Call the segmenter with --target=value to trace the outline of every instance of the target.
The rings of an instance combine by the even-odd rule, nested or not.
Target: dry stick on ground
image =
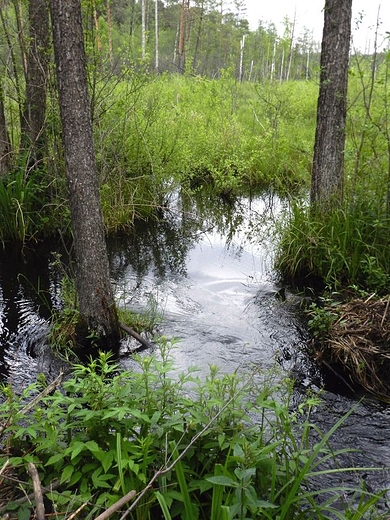
[[[233,395],[226,403],[218,412],[205,426],[200,432],[193,437],[189,443],[185,448],[169,466],[166,466],[157,471],[143,490],[139,494],[137,498],[133,503],[127,510],[120,518],[120,520],[124,520],[131,511],[133,511],[141,499],[147,492],[152,486],[157,479],[173,470],[175,466],[186,454],[190,449],[196,442],[211,426],[218,418],[229,405],[233,401],[238,397],[239,393],[242,393],[245,388],[249,385],[249,380],[240,390],[240,391]]]
[[[123,506],[125,505],[136,496],[136,491],[132,490],[124,496],[111,506],[105,511],[97,517],[96,516],[95,520],[106,520],[114,513]]]
[[[383,326],[387,313],[389,307],[390,299],[390,294],[389,297],[388,297],[385,309],[381,322],[381,326]]]
[[[0,477],[5,470],[9,464],[10,463],[9,459],[7,459],[3,466],[0,470]]]
[[[33,483],[34,495],[36,506],[36,516],[37,520],[45,520],[45,510],[44,506],[42,490],[38,472],[35,465],[31,461],[28,464],[28,471],[31,477]]]
[[[73,520],[85,507],[89,504],[88,500],[87,502],[85,502],[73,513],[65,520]]]

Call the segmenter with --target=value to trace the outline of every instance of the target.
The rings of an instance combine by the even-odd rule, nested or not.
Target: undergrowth
[[[273,382],[263,374],[222,374],[213,366],[205,378],[198,377],[194,371],[179,375],[175,372],[171,354],[172,343],[161,337],[158,352],[150,356],[137,356],[138,370],[121,372],[105,353],[85,365],[76,364],[61,387],[32,401],[41,389],[41,383],[30,386],[18,397],[9,385],[3,385],[0,411],[2,452],[0,458],[3,490],[9,493],[0,508],[0,514],[8,513],[10,518],[29,518],[35,509],[34,501],[23,499],[32,489],[32,483],[26,475],[26,466],[31,463],[37,468],[46,499],[46,513],[60,519],[70,518],[78,510],[78,518],[93,519],[134,489],[134,501],[121,507],[115,518],[154,519],[279,519],[361,519],[372,513],[381,518],[375,507],[381,496],[359,489],[347,489],[336,484],[330,489],[321,489],[317,480],[323,475],[351,470],[337,466],[337,458],[348,450],[333,451],[329,440],[347,417],[341,418],[327,433],[321,433],[311,421],[311,411],[320,403],[317,396],[309,396],[298,406],[292,407],[293,386],[291,381]]]
[[[353,287],[358,291],[369,291],[384,295],[390,291],[390,258],[388,254],[388,238],[390,234],[390,218],[377,204],[364,199],[352,199],[339,208],[318,218],[305,203],[293,203],[290,212],[283,221],[275,264],[279,271],[286,280],[307,280],[308,285],[312,279],[320,279],[323,285],[331,290]]]

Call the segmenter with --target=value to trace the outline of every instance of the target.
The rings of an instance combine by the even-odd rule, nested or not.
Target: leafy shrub
[[[292,381],[273,384],[264,382],[255,375],[222,375],[214,366],[203,380],[192,371],[179,375],[174,374],[169,342],[162,337],[159,352],[151,356],[137,356],[138,369],[132,372],[120,372],[105,353],[85,365],[76,365],[60,389],[32,402],[34,406],[23,407],[24,401],[35,396],[40,387],[34,384],[18,398],[7,385],[3,389],[4,401],[0,408],[4,452],[0,459],[0,467],[5,468],[6,460],[26,491],[32,486],[25,479],[25,466],[29,461],[38,468],[42,484],[58,519],[82,507],[83,518],[93,518],[132,490],[138,495],[134,503],[126,506],[131,518],[243,519],[248,518],[282,519],[305,518],[362,518],[365,511],[372,510],[380,496],[361,494],[360,502],[343,505],[352,513],[344,516],[335,502],[345,493],[346,488],[327,489],[327,499],[320,501],[323,491],[316,486],[316,477],[334,469],[324,470],[321,464],[329,462],[345,451],[333,452],[327,441],[345,419],[340,420],[323,436],[310,421],[311,410],[320,401],[311,395],[292,412]],[[0,511],[22,509],[29,513],[33,506],[26,502],[22,506],[13,495]]]

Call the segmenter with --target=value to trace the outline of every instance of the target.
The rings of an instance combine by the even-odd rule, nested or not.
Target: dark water
[[[296,397],[298,401],[308,390],[323,388],[323,404],[314,413],[314,421],[325,432],[354,405],[355,410],[333,438],[334,448],[354,447],[357,451],[343,457],[341,464],[345,466],[380,467],[384,470],[345,476],[344,484],[355,484],[363,479],[370,490],[389,486],[390,448],[390,408],[368,399],[359,402],[360,396],[348,395],[338,379],[326,377],[304,354],[306,339],[300,318],[298,297],[286,290],[286,300],[277,299],[279,288],[272,267],[275,222],[284,206],[280,200],[268,194],[250,201],[244,198],[232,204],[175,198],[152,225],[138,224],[131,237],[110,239],[109,245],[112,279],[119,304],[133,310],[159,312],[158,333],[180,340],[173,353],[179,371],[193,365],[205,371],[211,363],[227,372],[250,367],[269,369],[276,366],[296,379]],[[11,381],[15,389],[22,389],[42,371],[51,379],[58,373],[61,364],[51,356],[46,344],[47,322],[50,307],[60,305],[59,284],[62,274],[51,252],[60,250],[64,261],[68,254],[58,245],[46,244],[34,250],[14,251],[8,249],[0,254],[0,379]],[[131,352],[136,345],[132,339],[125,339],[121,345],[120,362],[123,368],[132,368]]]

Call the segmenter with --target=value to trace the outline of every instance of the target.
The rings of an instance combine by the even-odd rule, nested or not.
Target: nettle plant
[[[6,505],[0,507],[0,514],[7,511],[11,518],[29,518],[35,507],[34,500],[24,500],[33,487],[25,468],[30,462],[37,468],[43,492],[46,497],[46,512],[60,519],[71,518],[77,510],[79,518],[93,519],[134,490],[134,500],[122,506],[111,518],[160,519],[168,520],[172,518],[221,520],[226,519],[363,518],[367,511],[374,511],[380,495],[372,495],[362,490],[336,486],[326,490],[318,489],[317,478],[327,472],[349,471],[331,463],[348,450],[332,451],[328,440],[346,418],[341,419],[324,435],[310,421],[312,408],[320,403],[317,396],[309,396],[298,406],[292,407],[293,381],[266,382],[263,374],[222,374],[213,366],[205,377],[198,377],[193,369],[179,376],[174,369],[171,352],[173,343],[162,337],[156,354],[137,357],[138,370],[121,372],[106,353],[84,365],[77,364],[61,386],[47,395],[39,394],[42,383],[32,385],[17,397],[8,384],[3,387],[3,402],[0,407],[1,447],[0,466],[5,483],[16,478],[20,487],[10,486]],[[350,503],[344,503],[345,496],[353,497]]]

